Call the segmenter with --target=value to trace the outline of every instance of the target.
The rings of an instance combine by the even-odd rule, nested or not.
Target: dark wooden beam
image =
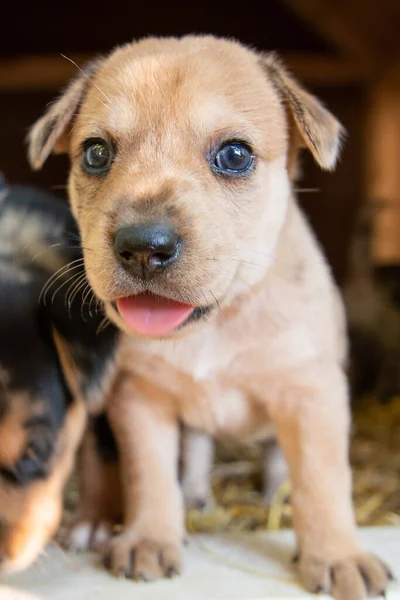
[[[387,62],[392,60],[394,55],[400,55],[400,13],[398,0],[337,0],[287,0],[292,9],[304,20],[308,22],[317,32],[336,46],[343,56],[358,65],[363,64],[373,74],[379,71]]]
[[[47,56],[28,56],[0,61],[0,92],[49,91],[56,91],[75,75],[78,69],[73,63],[59,55],[51,55]],[[355,68],[351,63],[333,58],[323,56],[296,54],[283,54],[283,60],[297,77],[309,84],[322,85],[344,85],[365,80],[368,75],[367,71],[360,68]],[[87,55],[75,55],[70,58],[81,67],[93,57]]]

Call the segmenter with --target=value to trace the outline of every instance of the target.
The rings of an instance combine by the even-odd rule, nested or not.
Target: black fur
[[[97,451],[102,460],[106,462],[111,461],[118,461],[118,451],[115,439],[108,420],[105,414],[98,415],[100,416],[93,417],[91,426],[95,437]]]
[[[64,376],[51,333],[54,327],[66,342],[73,362],[79,372],[83,395],[89,395],[92,388],[100,387],[108,362],[112,358],[118,339],[117,329],[110,324],[100,333],[99,327],[104,317],[102,309],[83,305],[83,288],[69,305],[67,301],[69,285],[67,279],[73,274],[84,275],[84,266],[76,263],[77,268],[65,273],[50,287],[47,295],[39,302],[41,291],[52,274],[41,257],[32,256],[32,252],[19,243],[33,222],[38,230],[38,241],[50,255],[54,253],[61,257],[64,264],[82,258],[78,231],[67,204],[57,198],[29,187],[11,186],[7,188],[4,178],[0,178],[0,236],[11,216],[17,225],[15,238],[3,245],[0,255],[0,355],[1,377],[6,380],[0,382],[0,414],[4,420],[13,401],[13,394],[25,393],[33,407],[40,405],[40,416],[28,418],[21,426],[29,431],[29,442],[18,462],[11,468],[0,464],[0,476],[20,486],[48,475],[59,430],[62,426],[68,407],[73,400]]]

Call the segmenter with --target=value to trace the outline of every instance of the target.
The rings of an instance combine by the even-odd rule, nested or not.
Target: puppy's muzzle
[[[161,223],[144,223],[121,228],[115,234],[114,245],[114,250],[116,258],[124,269],[130,274],[141,279],[146,279],[169,267],[176,262],[179,257],[181,246],[181,241],[177,233],[170,225]]]

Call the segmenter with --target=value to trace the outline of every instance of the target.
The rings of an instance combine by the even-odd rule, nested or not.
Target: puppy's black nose
[[[147,223],[122,228],[118,230],[115,237],[114,246],[115,255],[122,266],[131,274],[144,279],[169,266],[176,261],[179,255],[180,245],[180,241],[176,232],[170,225],[157,223]]]

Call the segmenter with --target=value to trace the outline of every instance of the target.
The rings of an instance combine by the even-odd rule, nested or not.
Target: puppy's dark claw
[[[167,578],[173,578],[179,575],[179,571],[174,567],[173,568],[172,566],[167,569],[165,574]]]
[[[300,558],[300,552],[298,551],[297,550],[293,556],[292,555],[291,563],[293,564],[297,564],[299,562]]]
[[[106,570],[110,570],[111,568],[111,555],[108,553],[104,555],[102,561],[103,566]]]

